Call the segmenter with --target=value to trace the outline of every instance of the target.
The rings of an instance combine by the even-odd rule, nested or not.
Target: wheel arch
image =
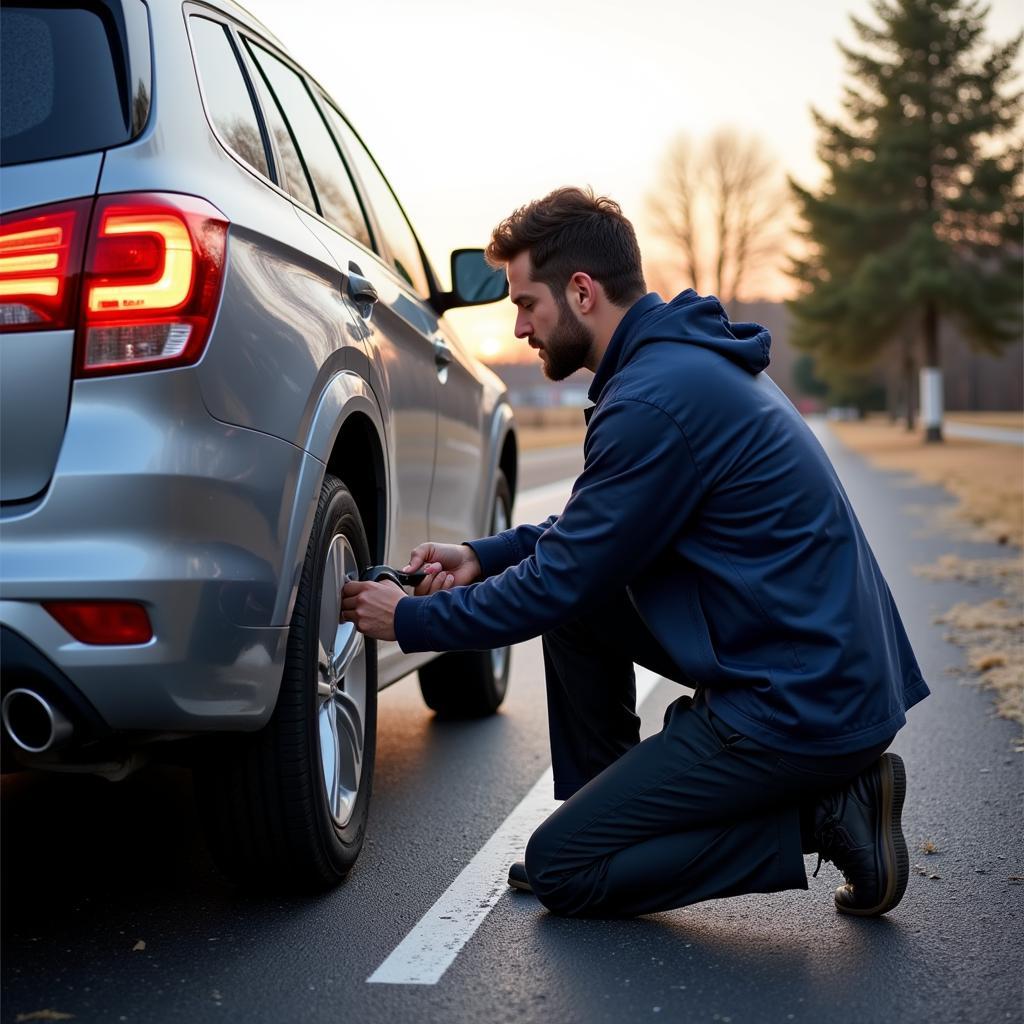
[[[367,535],[372,561],[377,564],[385,560],[387,525],[387,479],[383,445],[370,418],[363,411],[353,411],[342,423],[327,462],[327,472],[335,475],[343,481],[352,495],[359,510]]]
[[[512,408],[504,399],[497,404],[492,417],[489,431],[488,446],[490,455],[486,484],[481,496],[480,519],[479,525],[484,535],[489,531],[490,523],[491,500],[495,489],[495,480],[499,470],[504,474],[508,483],[511,499],[514,503],[517,488],[518,472],[518,445]]]
[[[513,423],[510,423],[506,432],[499,459],[499,467],[504,474],[508,483],[511,497],[514,502],[517,486],[518,464],[518,442]]]
[[[375,396],[367,383],[356,373],[346,370],[331,378],[322,391],[303,447],[307,453],[300,468],[290,515],[281,579],[275,603],[273,623],[281,626],[290,623],[319,495],[325,474],[330,472],[342,479],[353,495],[366,529],[372,558],[382,560],[387,545],[389,476],[383,419]]]

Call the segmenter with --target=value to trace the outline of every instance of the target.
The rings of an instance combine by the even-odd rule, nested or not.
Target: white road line
[[[437,983],[506,890],[508,865],[522,857],[528,839],[536,827],[558,806],[552,795],[553,778],[550,767],[426,914],[368,979],[370,983],[433,985]],[[638,666],[636,670],[637,708],[649,697],[661,679],[656,674]]]

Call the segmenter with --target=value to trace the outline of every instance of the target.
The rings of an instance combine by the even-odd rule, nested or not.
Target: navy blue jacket
[[[403,651],[481,649],[510,645],[550,630],[625,588],[648,628],[694,684],[704,686],[710,708],[731,727],[773,748],[808,754],[847,753],[885,741],[905,723],[905,710],[929,694],[894,602],[833,467],[811,430],[766,373],[771,336],[757,324],[730,323],[717,299],[686,290],[668,304],[652,293],[633,304],[614,334],[592,382],[584,467],[562,515],[473,543],[486,580],[426,597],[403,597],[396,609],[395,632]]]

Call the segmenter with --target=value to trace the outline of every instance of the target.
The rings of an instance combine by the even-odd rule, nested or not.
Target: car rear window
[[[50,159],[100,150],[128,141],[141,127],[138,106],[140,99],[148,113],[148,92],[140,98],[128,57],[128,38],[140,14],[145,19],[145,11],[139,0],[125,0],[131,11],[122,11],[121,6],[100,3],[77,6],[5,3],[0,9],[0,162],[11,164]],[[141,88],[148,90],[148,32],[146,28],[146,81]]]
[[[293,197],[312,208],[316,208],[314,197],[301,159],[287,123],[261,72],[254,68],[251,80],[259,98],[265,120],[276,145],[279,163],[278,174],[278,184]],[[251,53],[252,48],[246,39],[246,44]]]
[[[190,18],[196,56],[209,113],[222,138],[234,153],[259,172],[269,179],[270,171],[260,127],[247,86],[233,48],[223,25],[201,17]]]
[[[294,133],[314,185],[322,214],[325,219],[370,248],[371,240],[356,192],[336,146],[300,76],[285,64],[260,46],[253,44],[250,49],[266,76]]]

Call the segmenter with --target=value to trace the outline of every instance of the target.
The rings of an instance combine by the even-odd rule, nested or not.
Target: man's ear
[[[576,272],[570,278],[567,287],[567,296],[572,306],[581,314],[593,312],[598,298],[598,290],[600,286],[591,276],[583,272]]]

